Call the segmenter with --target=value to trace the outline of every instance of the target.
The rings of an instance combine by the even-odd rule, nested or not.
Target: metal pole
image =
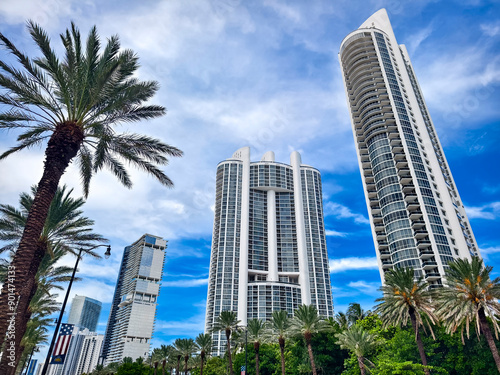
[[[247,339],[247,335],[248,331],[246,327],[245,330],[245,375],[249,374],[248,373],[247,362],[247,344],[248,346]]]
[[[75,275],[77,268],[83,249],[80,248],[75,264],[70,281],[68,287],[58,320],[56,326],[51,342],[47,355],[41,375],[46,375],[46,374],[50,360],[51,355],[56,339],[60,326],[63,316],[65,308],[69,295]]]

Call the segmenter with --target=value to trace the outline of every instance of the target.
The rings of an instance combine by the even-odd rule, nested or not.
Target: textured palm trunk
[[[410,314],[410,318],[413,329],[415,333],[415,336],[417,345],[421,359],[423,365],[427,367],[427,361],[423,345],[418,328],[417,327],[415,312],[411,309],[409,313]],[[426,375],[430,375],[430,372],[428,368],[425,368],[424,371]]]
[[[308,347],[308,352],[311,364],[312,371],[313,375],[317,375],[314,359],[311,343],[311,340],[312,336],[310,332],[305,332],[304,335],[306,341],[307,349]]]
[[[284,354],[285,340],[281,335],[279,338],[279,342],[281,358],[281,363],[282,375],[285,375],[285,359]]]
[[[492,335],[491,330],[485,315],[483,308],[480,308],[478,312],[479,319],[481,328],[484,333],[487,342],[491,352],[499,373],[500,373],[500,357],[494,339]]]
[[[205,352],[203,349],[200,354],[201,359],[200,374],[201,375],[203,375],[203,369],[205,356]]]
[[[226,329],[225,332],[226,333],[227,345],[228,356],[229,366],[230,375],[234,375],[232,360],[231,350],[230,341],[231,331],[230,329]]]
[[[181,356],[178,356],[177,360],[176,375],[179,375],[180,367],[180,362]]]
[[[255,357],[256,363],[256,375],[259,375],[259,355],[260,343],[258,342],[254,342]]]
[[[50,205],[57,189],[60,180],[70,162],[76,155],[84,139],[83,130],[75,123],[58,124],[48,143],[45,153],[44,171],[37,188],[37,192],[33,200],[32,206],[28,215],[21,240],[11,265],[15,271],[15,279],[13,283],[4,283],[0,297],[0,345],[6,341],[9,313],[13,313],[8,304],[9,293],[14,294],[18,302],[15,312],[16,326],[20,326],[16,322],[21,319],[31,300],[32,287],[37,273],[31,270],[36,264],[35,260],[37,244],[43,229]],[[7,374],[7,368],[0,364],[0,374]],[[9,292],[9,285],[13,286]]]
[[[26,331],[27,325],[32,315],[29,306],[30,302],[37,290],[36,275],[39,266],[46,252],[47,246],[46,242],[38,240],[37,243],[35,255],[28,272],[30,276],[31,274],[36,276],[28,278],[22,290],[30,290],[27,294],[28,298],[20,299],[17,306],[14,335],[13,340],[9,340],[9,346],[12,345],[10,341],[13,343],[15,353],[13,358],[9,358],[10,356],[5,355],[0,362],[0,374],[11,375],[15,375],[23,350],[21,346],[21,341]]]
[[[359,367],[360,369],[361,375],[365,375],[365,368],[364,363],[362,357],[357,356],[359,357],[357,357]]]
[[[189,356],[186,355],[184,358],[185,362],[185,375],[188,375],[188,362]]]

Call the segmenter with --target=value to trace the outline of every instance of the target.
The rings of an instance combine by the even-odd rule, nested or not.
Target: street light
[[[53,349],[63,316],[65,308],[69,295],[75,275],[78,265],[81,256],[84,249],[80,248],[75,264],[72,274],[61,310],[52,339],[50,345],[44,365],[41,375],[46,375],[51,355]],[[90,248],[86,248],[87,252],[88,251],[104,246],[108,246],[104,255],[106,260],[110,258],[111,252],[111,246],[102,244],[103,245],[97,245]]]

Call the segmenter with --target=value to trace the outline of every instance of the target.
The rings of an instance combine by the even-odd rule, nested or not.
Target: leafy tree
[[[372,370],[372,375],[394,375],[398,374],[405,375],[423,375],[428,372],[432,369],[434,374],[447,374],[443,371],[429,366],[424,366],[420,364],[415,364],[411,362],[405,362],[401,363],[390,361],[386,361],[380,362],[376,369]]]
[[[380,343],[377,337],[364,330],[361,326],[355,324],[347,330],[341,333],[336,334],[335,337],[338,339],[337,344],[339,344],[342,349],[347,349],[356,355],[360,369],[361,375],[365,375],[365,370],[364,355]]]
[[[285,375],[285,339],[289,332],[291,321],[288,315],[287,311],[281,310],[272,312],[271,319],[267,323],[267,332],[268,336],[272,339],[277,339],[280,348],[281,370],[283,375]]]
[[[227,373],[227,367],[226,362],[223,358],[217,357],[212,357],[207,360],[206,365],[204,369],[204,374],[207,375],[226,375]]]
[[[312,335],[326,328],[322,318],[318,315],[318,311],[314,305],[301,305],[295,310],[293,320],[292,318],[291,330],[297,334],[301,334],[304,337],[308,351],[311,366],[313,375],[317,375],[313,352],[311,344]]]
[[[23,325],[17,332],[25,331],[25,322],[20,322],[28,308],[33,292],[36,272],[44,254],[37,245],[45,224],[50,205],[62,176],[70,163],[75,159],[79,168],[85,196],[87,196],[92,175],[103,168],[107,168],[128,188],[132,184],[123,162],[132,164],[154,176],[165,186],[172,187],[172,182],[158,167],[168,163],[167,156],[181,156],[183,152],[156,139],[140,135],[116,132],[116,125],[160,117],[166,112],[162,106],[143,104],[151,99],[158,89],[157,82],[142,82],[133,76],[138,67],[138,58],[131,50],[121,49],[118,37],[114,36],[108,39],[106,46],[102,50],[96,27],[92,28],[83,49],[80,33],[74,24],[61,35],[65,53],[61,61],[51,46],[47,33],[32,21],[28,21],[28,31],[43,56],[32,59],[17,49],[7,37],[0,33],[0,42],[17,60],[16,67],[0,59],[0,104],[0,129],[11,130],[21,130],[17,144],[0,155],[0,161],[13,153],[46,143],[44,168],[13,263],[16,271],[15,290],[19,298],[17,323]],[[7,328],[7,283],[4,283],[0,297],[0,345],[4,342]],[[6,363],[0,365],[0,373],[7,374]]]
[[[436,313],[446,327],[448,333],[453,333],[461,326],[462,340],[464,327],[469,338],[470,324],[475,322],[477,335],[483,333],[485,337],[497,367],[498,372],[500,372],[500,357],[487,318],[490,317],[497,340],[500,329],[498,325],[496,316],[500,315],[500,304],[498,300],[500,296],[500,277],[491,281],[490,274],[492,270],[492,266],[484,266],[483,261],[477,257],[473,257],[471,261],[467,259],[457,259],[448,264],[449,268],[446,273],[446,279],[448,287],[442,288],[436,296],[438,308]]]
[[[279,355],[279,348],[277,344],[262,343],[259,347],[259,371],[260,375],[274,375],[279,373],[280,364]],[[248,356],[248,363],[247,374],[257,374],[252,369],[257,369],[256,356],[256,352],[253,343],[249,343],[246,347],[246,351]],[[239,373],[240,368],[245,365],[245,350],[244,350],[234,356],[234,360],[233,367],[235,371]]]
[[[383,297],[376,300],[381,303],[376,306],[376,311],[380,316],[384,324],[384,328],[390,325],[401,326],[406,326],[409,319],[414,332],[420,356],[423,365],[427,367],[427,360],[419,331],[420,326],[426,323],[433,335],[431,324],[437,320],[433,312],[433,307],[431,301],[431,294],[428,290],[428,284],[424,282],[422,277],[415,278],[414,271],[410,268],[396,268],[385,273],[385,285],[380,288],[383,293]],[[426,374],[429,375],[429,371],[425,370]]]
[[[92,227],[94,222],[83,215],[82,207],[85,202],[82,198],[71,198],[72,189],[68,190],[64,186],[58,188],[52,201],[42,233],[38,241],[37,246],[40,255],[43,254],[37,270],[31,270],[35,273],[35,280],[30,295],[32,299],[27,310],[17,322],[16,331],[16,338],[17,346],[16,361],[21,360],[21,355],[26,348],[25,343],[31,339],[23,337],[32,315],[37,312],[39,318],[53,314],[57,309],[42,310],[52,303],[52,289],[64,289],[57,284],[70,281],[73,267],[57,266],[61,258],[68,253],[74,253],[73,248],[87,248],[106,241],[101,235],[94,233]],[[6,241],[0,252],[8,251],[14,260],[17,253],[16,249],[21,239],[24,228],[37,191],[37,187],[32,187],[31,194],[21,193],[19,201],[20,209],[7,205],[0,205],[0,240]],[[0,278],[5,281],[10,264],[4,263],[0,270]],[[40,332],[29,329],[30,334],[38,336]],[[91,256],[98,257],[93,251],[87,251]],[[14,367],[8,366],[8,370],[12,371]],[[47,322],[44,320],[38,320],[38,323]],[[9,360],[4,355],[4,361]],[[22,337],[21,341],[17,337]]]
[[[240,322],[237,318],[236,312],[230,311],[222,311],[218,317],[216,318],[212,327],[212,332],[224,331],[225,333],[227,344],[227,353],[229,364],[229,370],[231,375],[234,375],[232,360],[231,345],[231,335],[233,331],[237,329],[238,325]]]
[[[198,347],[200,351],[201,364],[200,369],[200,375],[203,375],[203,368],[205,359],[208,353],[209,357],[210,356],[212,349],[212,337],[210,334],[200,333],[196,338],[195,340]]]

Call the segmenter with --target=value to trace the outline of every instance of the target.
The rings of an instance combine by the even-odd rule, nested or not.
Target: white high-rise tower
[[[386,11],[382,9],[374,14],[357,29],[345,37],[341,44],[339,56],[351,119],[375,246],[382,280],[385,270],[395,267],[411,267],[435,288],[441,285],[447,263],[456,258],[468,258],[478,254],[478,249],[467,217],[420,89],[405,46],[398,45]]]
[[[333,306],[323,216],[321,178],[318,169],[302,164],[300,154],[296,152],[291,153],[291,165],[275,162],[274,152],[267,152],[260,162],[250,162],[250,147],[244,147],[235,152],[231,158],[218,164],[217,170],[215,214],[207,303],[206,326],[207,332],[222,311],[236,311],[241,325],[246,325],[248,319],[256,318],[265,320],[270,318],[273,310],[286,310],[291,314],[301,304],[312,304],[317,307],[320,315],[327,317],[333,316]],[[225,334],[214,333],[214,353],[219,354],[225,351]]]

